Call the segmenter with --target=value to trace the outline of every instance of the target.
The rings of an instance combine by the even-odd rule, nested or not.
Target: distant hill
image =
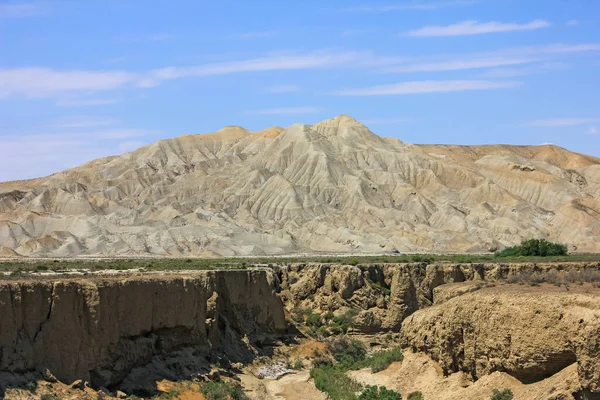
[[[600,159],[552,146],[477,146],[413,145],[378,136],[351,117],[344,115],[312,125],[297,124],[285,129],[275,127],[256,133],[233,125],[214,133],[182,136],[168,140],[162,140],[120,156],[104,158],[44,178],[0,184],[0,256],[145,255],[200,256],[258,255],[303,252],[402,252],[439,251],[482,252],[514,245],[528,238],[542,238],[569,244],[571,251],[600,251]]]

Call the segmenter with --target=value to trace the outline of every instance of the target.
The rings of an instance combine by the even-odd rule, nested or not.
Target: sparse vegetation
[[[383,386],[367,386],[364,391],[360,394],[359,399],[362,400],[401,400],[402,396],[397,392],[388,389]]]
[[[524,271],[518,274],[509,276],[507,280],[508,283],[517,284],[525,284],[533,286],[538,286],[544,283],[552,284],[556,286],[568,288],[569,284],[576,284],[591,283],[596,287],[600,286],[600,270],[584,269],[577,270],[573,269],[566,271],[557,271],[553,270],[548,272],[540,271],[530,272],[532,271]]]
[[[424,396],[423,396],[422,392],[418,391],[419,392],[413,392],[408,395],[407,399],[410,400],[424,400]]]
[[[496,253],[496,257],[538,257],[561,256],[566,256],[568,253],[567,245],[550,242],[545,239],[530,239],[524,241],[518,246],[510,247]]]
[[[10,272],[19,270],[24,271],[44,271],[43,267],[53,271],[68,271],[74,269],[84,269],[94,271],[99,271],[108,269],[121,270],[135,269],[152,270],[183,270],[240,269],[245,269],[277,263],[311,262],[320,263],[333,263],[347,265],[352,265],[378,263],[425,263],[440,262],[463,263],[495,262],[495,257],[501,257],[505,261],[533,262],[540,261],[600,261],[600,254],[586,254],[556,255],[548,254],[544,256],[519,253],[510,254],[505,250],[494,255],[480,255],[460,254],[438,255],[419,254],[413,255],[393,254],[385,255],[344,257],[340,256],[330,257],[277,257],[204,259],[200,258],[172,259],[117,259],[95,260],[49,259],[45,261],[37,261],[17,260],[0,262],[0,271]]]
[[[176,390],[174,389],[167,392],[161,394],[157,397],[156,398],[160,400],[177,399],[181,392],[178,390]]]
[[[400,399],[399,393],[380,387],[368,387],[358,397],[357,394],[363,389],[362,385],[350,378],[346,373],[351,370],[356,370],[369,367],[374,372],[378,372],[387,368],[392,362],[402,360],[402,354],[400,348],[396,347],[392,349],[379,351],[367,357],[367,349],[361,341],[344,337],[329,342],[329,348],[334,360],[321,359],[315,360],[314,367],[311,371],[311,375],[318,389],[327,393],[330,398],[334,400],[378,399]]]
[[[209,400],[248,400],[248,397],[244,393],[242,387],[238,383],[221,381],[209,381],[204,384],[201,389],[202,394]]]
[[[293,365],[293,369],[297,370],[301,370],[304,369],[304,365],[301,359],[299,358],[297,359],[296,359]]]
[[[493,391],[492,397],[491,395],[490,400],[512,400],[513,398],[513,394],[511,389],[505,389],[501,390],[495,389]]]

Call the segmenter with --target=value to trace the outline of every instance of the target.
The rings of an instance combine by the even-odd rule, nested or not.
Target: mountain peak
[[[319,122],[319,123],[315,124],[316,127],[334,127],[338,128],[359,127],[366,127],[354,118],[346,114],[342,114],[333,118]]]

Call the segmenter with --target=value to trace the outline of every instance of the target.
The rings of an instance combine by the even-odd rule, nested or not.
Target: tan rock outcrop
[[[573,285],[569,291],[550,285],[536,287],[503,284],[464,294],[416,312],[407,318],[402,325],[403,343],[415,351],[427,353],[438,362],[446,373],[462,371],[478,379],[495,371],[506,372],[526,383],[540,381],[577,362],[579,378],[583,390],[599,393],[600,386],[600,353],[597,346],[600,329],[600,290],[588,285],[583,286]]]

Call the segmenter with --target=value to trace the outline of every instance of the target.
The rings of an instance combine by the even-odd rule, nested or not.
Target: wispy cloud
[[[43,15],[48,11],[41,3],[9,3],[7,4],[0,4],[0,18],[12,18],[33,17]]]
[[[559,118],[557,119],[534,120],[527,122],[521,125],[527,126],[540,127],[561,127],[576,126],[583,125],[595,122],[599,120],[598,118]]]
[[[136,76],[132,73],[119,71],[92,71],[70,70],[61,71],[47,68],[18,68],[14,69],[0,69],[0,98],[7,97],[11,95],[23,95],[29,97],[49,97],[62,92],[77,90],[103,90],[114,89],[135,80]]]
[[[87,128],[92,127],[107,126],[116,124],[118,121],[112,119],[89,116],[74,116],[70,117],[61,118],[49,126],[51,127],[58,128]]]
[[[43,176],[82,164],[88,161],[133,150],[134,143],[142,145],[142,141],[122,141],[123,139],[135,137],[143,137],[153,132],[142,129],[107,129],[109,130],[77,131],[71,131],[64,133],[25,134],[13,133],[0,136],[2,143],[3,155],[0,159],[0,181],[33,178]]]
[[[458,0],[456,1],[434,2],[416,2],[408,4],[397,4],[363,5],[344,8],[340,11],[347,12],[379,12],[402,11],[414,10],[427,11],[435,11],[443,8],[461,6],[476,4],[478,1],[470,0],[464,0],[462,1]]]
[[[239,34],[233,36],[242,39],[255,39],[273,37],[278,35],[278,31],[260,31],[256,32],[247,32]]]
[[[159,85],[162,81],[183,78],[202,77],[242,73],[322,69],[355,69],[404,72],[417,71],[428,72],[484,68],[532,63],[538,61],[548,61],[561,55],[582,52],[600,51],[600,43],[584,43],[582,44],[557,44],[506,49],[485,53],[412,60],[399,57],[379,55],[368,51],[340,51],[328,49],[320,51],[272,54],[261,57],[224,62],[210,63],[186,67],[174,66],[148,71],[100,70],[62,70],[50,68],[32,67],[0,69],[0,99],[15,96],[38,98],[57,97],[59,106],[80,106],[103,105],[117,103],[118,99],[92,97],[103,91],[109,91],[126,87],[151,87]],[[291,87],[279,88],[280,92],[291,91]]]
[[[551,24],[544,20],[537,20],[524,24],[495,22],[497,21],[487,22],[479,22],[474,20],[470,20],[446,26],[427,26],[417,30],[410,31],[405,35],[415,37],[450,36],[455,36],[472,35],[493,33],[514,31],[533,30],[549,27]]]
[[[253,72],[283,70],[293,70],[327,68],[337,66],[343,66],[349,63],[360,61],[365,55],[365,53],[349,51],[345,52],[318,51],[314,52],[301,54],[279,55],[245,60],[220,63],[215,63],[192,67],[168,67],[153,71],[154,78],[160,80],[173,79],[185,77],[199,76],[224,75],[234,73]]]
[[[494,89],[513,88],[520,86],[520,82],[497,81],[477,80],[448,80],[446,81],[416,81],[374,86],[370,87],[353,89],[347,89],[331,92],[330,94],[342,96],[366,96],[389,95],[397,95],[427,93],[444,92],[450,92]]]
[[[577,20],[570,20],[567,22],[567,26],[574,26],[579,25],[580,22]]]
[[[401,65],[387,69],[388,72],[426,72],[449,71],[458,70],[477,69],[494,67],[512,65],[526,64],[536,61],[536,58],[518,57],[478,57],[470,58],[468,57],[461,59],[454,59],[425,63],[418,63]]]
[[[588,135],[595,135],[599,133],[599,131],[597,127],[590,127],[585,133]]]
[[[298,85],[292,84],[283,84],[279,85],[276,85],[265,88],[265,91],[271,93],[287,93],[298,92],[302,90],[302,89],[303,88]]]
[[[565,63],[555,62],[548,62],[519,68],[497,68],[489,70],[482,74],[483,77],[488,78],[506,78],[530,75],[552,71],[569,69],[570,65]]]
[[[250,110],[246,112],[246,114],[261,115],[266,115],[289,114],[303,114],[318,113],[324,111],[324,108],[310,107],[282,107],[278,108],[272,108],[266,109]]]

